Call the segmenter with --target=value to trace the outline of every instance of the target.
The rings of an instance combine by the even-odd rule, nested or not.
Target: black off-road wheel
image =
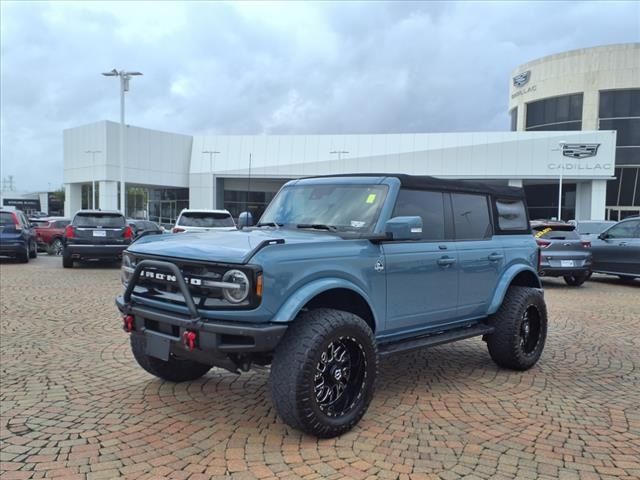
[[[588,279],[590,275],[588,274],[573,274],[571,275],[566,275],[563,277],[568,286],[580,286]]]
[[[32,242],[31,245],[31,247],[29,253],[29,258],[33,259],[37,258],[38,254],[37,250],[37,246],[36,242]]]
[[[65,250],[63,250],[62,255],[62,262],[63,268],[73,268],[74,264],[74,262],[70,254]]]
[[[161,379],[176,383],[195,380],[205,375],[211,369],[210,365],[200,363],[188,360],[182,360],[171,356],[167,362],[145,354],[145,340],[142,335],[132,334],[130,338],[131,349],[134,357],[139,365],[147,372]]]
[[[318,309],[301,313],[287,331],[275,352],[271,368],[271,392],[276,412],[291,427],[321,438],[329,438],[341,435],[355,426],[366,412],[373,396],[377,367],[377,351],[373,332],[363,319],[351,313],[330,309]]]
[[[539,359],[544,348],[547,332],[547,312],[543,294],[536,289],[527,287],[510,287],[499,310],[490,319],[490,324],[495,327],[495,331],[486,337],[489,353],[493,361],[500,367],[522,371],[531,368]]]

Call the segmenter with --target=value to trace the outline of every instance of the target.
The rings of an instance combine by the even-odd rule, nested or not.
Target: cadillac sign
[[[590,157],[596,156],[600,144],[564,144],[562,151],[563,156],[567,157],[580,159]]]
[[[513,78],[513,86],[517,88],[523,87],[529,80],[531,71],[529,70],[517,75]]]

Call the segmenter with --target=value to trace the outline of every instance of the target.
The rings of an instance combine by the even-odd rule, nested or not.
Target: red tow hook
[[[131,333],[135,328],[134,322],[136,318],[132,315],[128,314],[128,315],[123,316],[123,330],[128,333]]]
[[[197,336],[196,332],[188,330],[183,333],[183,344],[187,347],[189,351],[193,351],[195,347]]]

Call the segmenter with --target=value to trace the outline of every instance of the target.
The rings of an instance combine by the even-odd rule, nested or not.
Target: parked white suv
[[[229,211],[225,210],[186,209],[181,212],[172,231],[174,233],[197,231],[207,231],[211,230],[220,231],[228,231],[237,229],[235,222]]]

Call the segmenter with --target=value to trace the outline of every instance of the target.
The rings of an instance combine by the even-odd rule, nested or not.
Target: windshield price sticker
[[[540,231],[535,234],[535,238],[539,238],[543,236],[545,234],[553,230],[552,229],[548,227]]]
[[[375,202],[376,198],[377,195],[374,193],[370,193],[372,194],[369,194],[366,200],[367,205],[368,204],[372,204]]]

